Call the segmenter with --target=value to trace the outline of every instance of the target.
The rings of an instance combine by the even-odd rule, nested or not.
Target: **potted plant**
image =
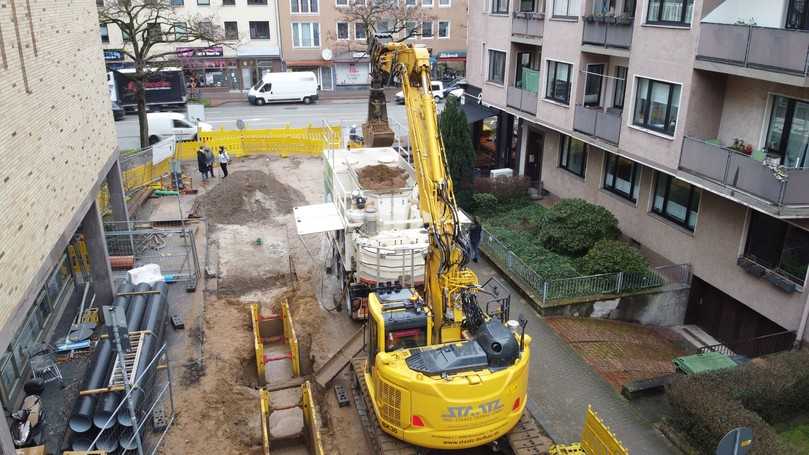
[[[729,148],[743,154],[747,156],[751,156],[753,152],[753,148],[752,144],[748,144],[744,142],[741,138],[735,138],[733,144],[727,148]]]

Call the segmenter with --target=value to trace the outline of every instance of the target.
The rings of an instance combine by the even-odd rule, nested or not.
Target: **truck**
[[[163,68],[161,69],[148,70],[148,76],[144,84],[146,96],[146,105],[148,110],[177,110],[185,106],[188,101],[188,95],[184,73],[181,68]],[[106,75],[111,99],[127,112],[133,112],[137,111],[136,86],[131,76],[136,72],[131,68],[111,71]]]
[[[269,103],[297,101],[309,104],[319,98],[319,86],[314,72],[277,72],[275,73],[266,73],[259,82],[254,85],[248,92],[248,100],[250,104],[262,106]]]

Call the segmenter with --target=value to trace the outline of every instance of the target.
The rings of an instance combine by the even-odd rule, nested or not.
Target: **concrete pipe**
[[[113,351],[112,344],[109,339],[104,339],[97,345],[94,356],[86,373],[84,381],[80,390],[86,390],[97,389],[108,384]],[[93,427],[93,415],[97,399],[97,395],[79,396],[69,420],[69,427],[76,433],[85,433]],[[117,296],[113,302],[113,306],[120,306],[127,310],[131,296]],[[135,289],[130,283],[122,283],[118,289],[118,294],[131,292]]]
[[[119,445],[119,436],[120,432],[116,426],[108,430],[103,430],[103,431],[97,441],[96,444],[95,450],[105,451],[110,453],[118,449]]]
[[[94,413],[93,422],[96,428],[103,429],[109,428],[116,424],[116,420],[113,416],[123,394],[122,392],[111,392],[102,395],[97,401]],[[143,294],[132,297],[126,312],[127,328],[128,332],[133,332],[140,329],[149,295]],[[142,283],[135,288],[135,292],[146,292],[152,289],[148,284]],[[119,410],[119,414],[128,413],[127,407],[123,407]],[[116,358],[115,354],[112,355],[112,363],[114,363]]]
[[[93,429],[83,433],[74,433],[71,443],[71,450],[78,452],[82,452],[89,451],[93,440],[94,440],[97,435],[97,431]]]
[[[140,378],[132,392],[134,408],[138,411],[152,385],[157,364],[155,362],[147,372],[147,367],[161,346],[168,313],[168,304],[167,300],[168,286],[164,283],[157,283],[154,288],[160,294],[151,294],[147,310],[144,317],[141,330],[152,332],[144,340],[141,354],[143,359],[138,366],[134,378]],[[117,418],[119,424],[125,427],[133,427],[129,413],[118,413]]]
[[[119,438],[119,444],[122,449],[127,450],[133,450],[137,448],[137,441],[134,437],[134,432],[132,428],[128,428],[121,430]],[[141,437],[142,435],[142,428],[141,430]]]

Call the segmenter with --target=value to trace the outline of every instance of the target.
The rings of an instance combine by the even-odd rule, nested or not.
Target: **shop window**
[[[268,21],[249,21],[250,39],[270,39],[270,29]]]
[[[563,136],[561,144],[560,159],[559,166],[564,169],[580,177],[584,178],[586,169],[586,144],[569,136]]]
[[[421,34],[422,38],[426,39],[430,39],[433,38],[433,22],[431,21],[423,21],[422,23],[421,30]]]
[[[291,12],[304,14],[305,13],[316,13],[319,11],[318,4],[318,0],[291,0]]]
[[[640,181],[641,165],[630,160],[619,156],[607,153],[605,160],[604,189],[609,191],[633,202],[638,200]]]
[[[681,86],[677,84],[664,82],[643,78],[637,78],[637,88],[633,124],[651,130],[672,136],[674,135],[680,102]]]
[[[224,23],[225,37],[226,40],[238,40],[239,38],[238,27],[238,23],[234,21],[228,21]]]
[[[345,22],[337,22],[336,32],[338,40],[349,40],[349,23]]]
[[[809,263],[809,232],[783,221],[753,210],[751,217],[744,256],[749,259],[778,273],[803,287]]]
[[[699,189],[683,181],[666,174],[658,172],[655,179],[655,190],[652,211],[657,214],[689,230],[693,231],[696,225],[699,209],[701,193]]]
[[[315,48],[320,46],[319,25],[318,23],[303,22],[292,23],[293,39],[293,46],[297,48]]]
[[[564,63],[548,60],[548,71],[546,91],[546,98],[565,104],[569,104],[570,97],[572,65]]]
[[[687,26],[691,22],[693,11],[693,0],[650,0],[649,5],[647,19],[647,23],[655,23]]]

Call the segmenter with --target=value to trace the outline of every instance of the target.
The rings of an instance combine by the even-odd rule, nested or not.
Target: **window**
[[[423,21],[422,23],[421,30],[421,34],[423,39],[432,39],[434,35],[433,34],[433,22],[431,21]]]
[[[785,24],[785,28],[790,29],[796,29],[805,30],[809,29],[809,4],[807,4],[807,0],[790,0],[787,12],[787,18]]]
[[[223,6],[235,6],[235,0],[223,0]]]
[[[433,0],[421,0],[422,4],[423,7],[430,8],[433,6]]]
[[[584,105],[589,107],[600,106],[601,95],[603,83],[603,76],[605,69],[605,64],[591,64],[586,66],[587,72],[585,84]]]
[[[247,0],[247,5],[267,5],[267,0]]]
[[[349,40],[349,24],[346,22],[338,22],[337,25],[336,30],[337,40]]]
[[[210,4],[210,0],[197,0],[197,4],[201,6],[209,6]]]
[[[626,16],[634,18],[635,14],[636,6],[636,0],[624,0],[623,8],[623,12]]]
[[[577,17],[579,14],[579,0],[554,0],[552,15],[555,17]]]
[[[605,189],[631,201],[636,202],[639,194],[641,165],[625,158],[613,154],[605,153],[605,168],[604,181],[603,185]]]
[[[535,12],[536,2],[536,0],[520,0],[520,4],[519,9],[520,12]]]
[[[162,37],[161,24],[151,23],[153,24],[148,24],[147,29],[147,35],[149,40],[153,42],[158,42],[162,41]]]
[[[548,60],[548,71],[546,91],[546,98],[565,104],[569,104],[571,82],[572,65]]]
[[[489,60],[488,81],[500,84],[504,83],[506,52],[494,50],[489,50],[488,53]]]
[[[450,22],[448,21],[439,21],[438,24],[438,38],[449,38],[450,36]]]
[[[451,0],[439,0],[439,7],[451,7]]]
[[[270,39],[270,29],[268,21],[250,21],[249,23],[250,39]]]
[[[681,86],[677,84],[667,83],[638,77],[633,123],[638,126],[669,135],[673,135],[675,130],[680,100]]]
[[[348,0],[336,0],[336,6],[348,6]]]
[[[391,26],[389,21],[377,21],[375,25],[375,30],[379,33],[384,33],[382,34],[391,33]]]
[[[594,0],[592,7],[592,14],[598,16],[606,16],[615,11],[615,0]]]
[[[364,40],[367,38],[367,34],[366,27],[364,23],[359,23],[359,22],[354,24],[355,36],[353,37],[357,40]]]
[[[320,46],[319,23],[301,22],[299,23],[292,23],[293,39],[293,46],[297,48],[316,48]]]
[[[318,13],[318,0],[291,0],[291,13]]]
[[[210,36],[214,34],[215,28],[212,22],[208,21],[202,21],[200,22],[199,23],[199,31],[206,36]]]
[[[562,136],[560,156],[560,167],[574,174],[584,178],[586,167],[586,144],[568,136]]]
[[[225,40],[238,40],[239,38],[238,30],[238,26],[237,22],[229,21],[224,22]]]
[[[109,35],[108,25],[106,24],[100,24],[100,32],[101,42],[104,43],[108,43],[110,42]]]
[[[625,94],[626,88],[626,81],[628,69],[627,67],[617,66],[615,70],[615,89],[613,99],[613,107],[619,109],[623,109],[624,105]]]
[[[182,22],[174,23],[174,30],[175,40],[182,41],[188,39],[188,29],[186,23]]]
[[[46,282],[47,292],[51,305],[56,305],[63,290],[72,278],[72,272],[67,254],[63,254],[58,265],[54,269]]]
[[[407,6],[415,6],[417,4],[416,0],[405,0],[406,7]]]
[[[418,23],[414,21],[406,21],[405,24],[405,28],[406,38],[409,39],[415,39],[415,36],[418,32]]]
[[[682,25],[688,25],[691,21],[693,9],[693,0],[649,0],[649,6],[647,16],[647,23],[656,23]]]
[[[171,6],[184,6],[184,0],[171,0]]]
[[[695,187],[685,182],[663,173],[657,172],[655,182],[655,190],[652,211],[684,227],[689,230],[693,231],[697,222],[700,200],[700,191]]]
[[[807,148],[809,148],[809,103],[780,96],[773,96],[772,107],[768,129],[766,146],[768,154],[780,156],[782,165],[792,168],[801,168],[809,165],[809,157],[807,157]]]
[[[121,29],[122,36],[122,40],[125,42],[130,42],[131,40],[130,36],[127,30],[125,29]]]
[[[809,262],[809,232],[785,222],[753,210],[752,212],[744,256],[749,259],[778,273],[800,285],[803,287]]]
[[[514,86],[520,88],[536,93],[538,84],[529,80],[524,80],[526,75],[530,79],[533,75],[529,74],[531,70],[538,71],[538,59],[534,52],[520,52],[516,54],[517,60],[515,75]]]
[[[508,0],[491,0],[491,14],[508,14],[509,10],[509,5]]]

